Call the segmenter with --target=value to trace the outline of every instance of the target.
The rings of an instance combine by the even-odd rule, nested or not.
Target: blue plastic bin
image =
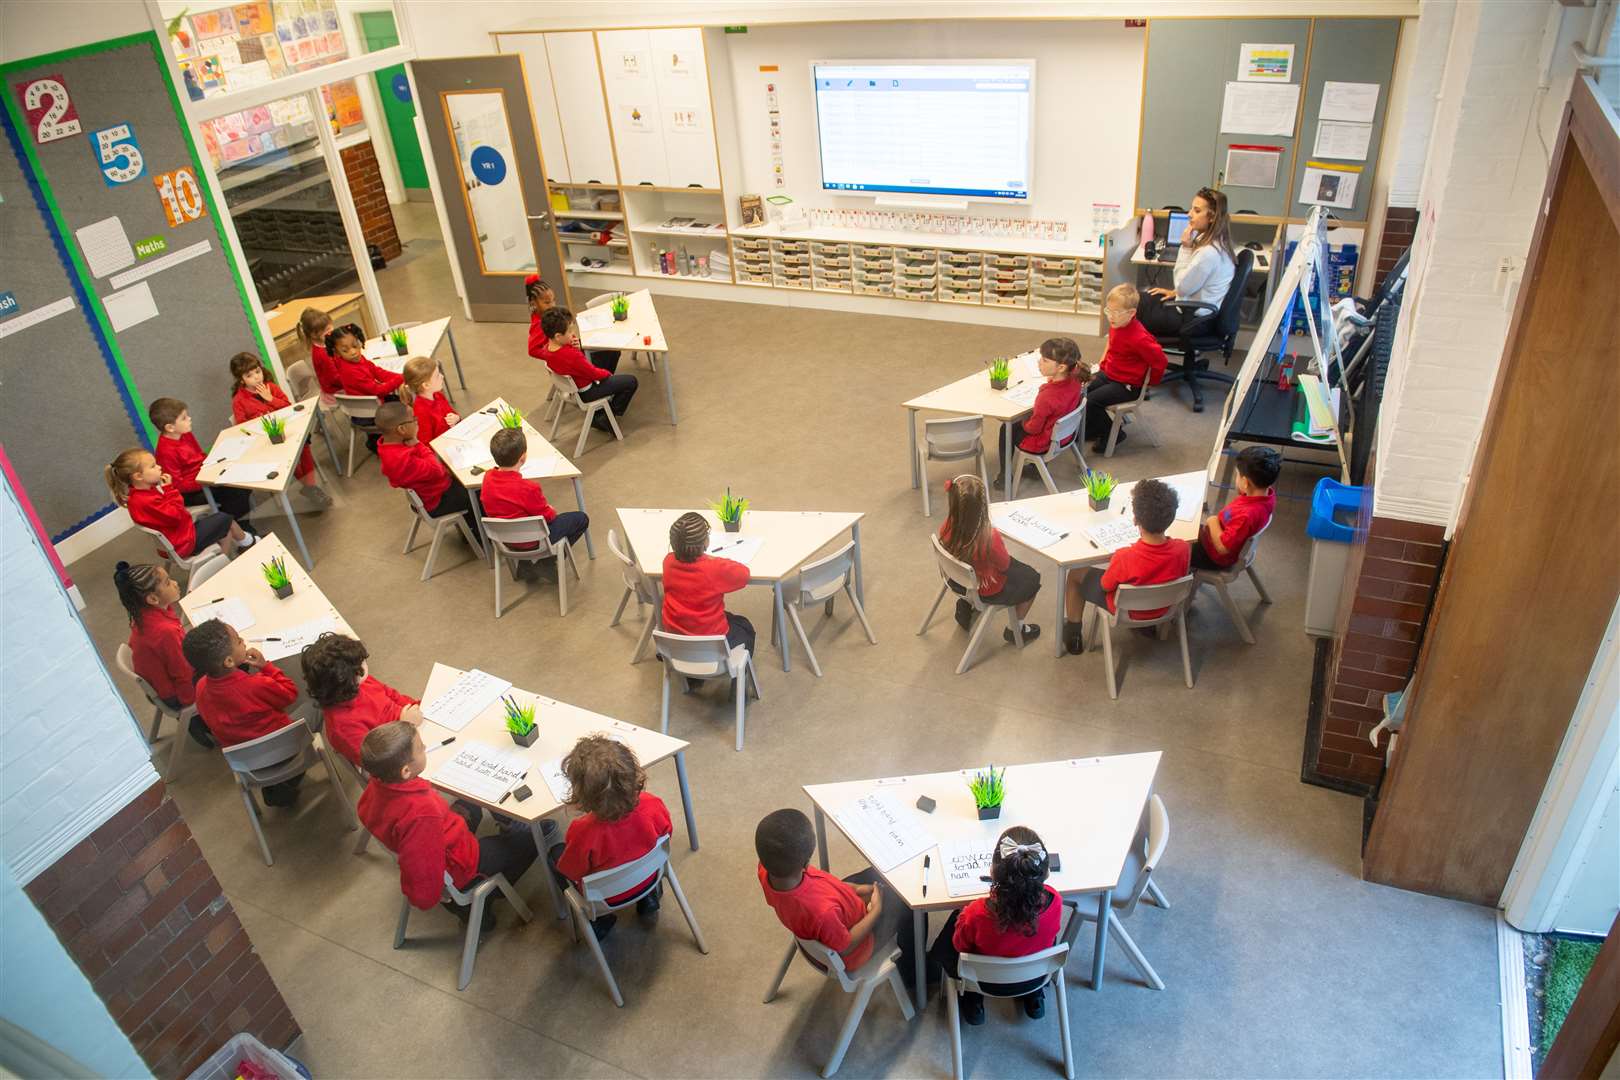
[[[1314,539],[1350,543],[1353,539],[1361,505],[1366,497],[1366,487],[1345,485],[1328,478],[1321,478],[1313,491],[1311,510],[1306,533]]]
[[[1327,477],[1319,480],[1314,490],[1306,531],[1312,542],[1304,621],[1307,634],[1318,636],[1332,636],[1336,630],[1344,578],[1362,504],[1368,492],[1365,487],[1341,484]]]

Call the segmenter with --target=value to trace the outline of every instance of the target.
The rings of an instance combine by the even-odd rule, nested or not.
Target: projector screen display
[[[830,61],[813,63],[823,190],[842,192],[914,193],[986,200],[1028,200],[1034,163],[1031,136],[1035,64],[1033,60],[991,61]]]

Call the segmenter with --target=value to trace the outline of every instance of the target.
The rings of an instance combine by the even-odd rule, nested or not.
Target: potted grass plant
[[[1101,511],[1108,508],[1111,495],[1116,486],[1116,480],[1108,473],[1096,470],[1089,470],[1086,476],[1085,485],[1090,507],[1094,511]]]
[[[293,587],[288,574],[284,557],[277,556],[261,564],[261,570],[268,584],[277,598],[285,599],[292,595]]]
[[[726,494],[722,500],[709,503],[711,508],[722,523],[724,531],[734,533],[740,531],[741,518],[749,503],[749,499],[733,497],[728,486]]]
[[[1004,357],[994,359],[988,366],[991,387],[995,390],[1003,390],[1007,388],[1010,377],[1010,360]]]
[[[610,311],[615,322],[625,321],[628,317],[629,303],[628,297],[622,293],[617,293],[610,302]]]
[[[1003,779],[1005,769],[998,769],[992,765],[987,769],[974,773],[969,780],[969,788],[973,796],[979,820],[990,820],[999,818],[1005,796],[1005,789]]]
[[[286,425],[283,419],[273,416],[264,416],[261,422],[264,431],[272,444],[280,444],[285,442],[286,436]]]
[[[519,429],[522,425],[524,416],[521,411],[513,407],[508,406],[501,409],[496,415],[501,427],[512,429]]]
[[[386,333],[386,337],[395,349],[398,356],[406,356],[408,351],[408,339],[406,330],[399,328],[390,328]]]
[[[514,742],[521,746],[531,747],[538,737],[538,728],[536,720],[536,706],[534,701],[522,706],[511,696],[503,696],[501,700],[504,706],[506,727]]]

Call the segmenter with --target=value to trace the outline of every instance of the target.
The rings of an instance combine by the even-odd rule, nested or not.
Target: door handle
[[[541,215],[527,215],[528,219],[533,222],[539,222],[542,229],[549,230],[551,227],[551,220],[550,215],[543,214]]]

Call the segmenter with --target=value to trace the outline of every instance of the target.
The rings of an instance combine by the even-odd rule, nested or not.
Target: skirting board
[[[1504,1063],[1504,1080],[1532,1080],[1533,1075],[1522,934],[1508,923],[1499,910],[1496,915]]]
[[[120,508],[102,516],[54,545],[57,553],[63,564],[70,567],[74,562],[113,540],[133,526],[127,510]]]

